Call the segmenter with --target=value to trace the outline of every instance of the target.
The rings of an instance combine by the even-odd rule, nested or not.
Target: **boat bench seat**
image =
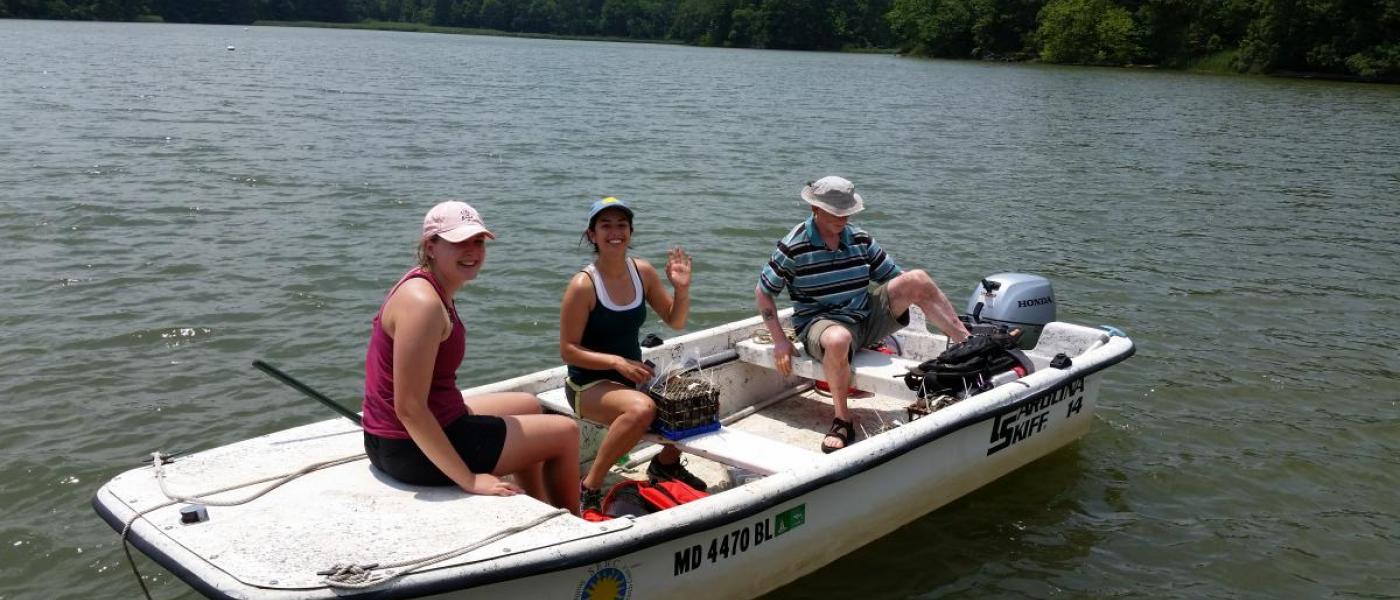
[[[898,399],[914,400],[916,396],[904,382],[904,375],[919,362],[870,350],[861,349],[856,352],[851,362],[854,371],[851,385],[858,389]],[[761,343],[750,339],[735,344],[740,360],[744,362],[776,370],[772,344]],[[792,374],[801,377],[826,381],[822,364],[803,353],[801,344],[795,344],[798,354],[791,359]]]
[[[724,464],[735,466],[760,475],[768,475],[807,464],[823,456],[819,453],[795,447],[782,442],[728,427],[722,426],[718,430],[677,440],[672,440],[650,432],[642,438],[648,442],[674,445],[684,452]],[[602,426],[578,416],[566,400],[563,388],[556,388],[537,394],[543,406],[550,411],[570,416]]]

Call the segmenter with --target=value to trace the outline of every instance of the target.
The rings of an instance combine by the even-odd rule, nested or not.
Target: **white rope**
[[[170,501],[141,510],[126,521],[121,533],[121,539],[125,548],[129,531],[136,520],[153,511],[180,503],[213,506],[236,506],[250,502],[295,479],[311,472],[364,459],[367,455],[362,453],[310,464],[295,471],[237,484],[218,489],[190,495],[175,494],[168,489],[165,482],[164,459],[160,452],[152,452],[154,475],[162,492]],[[421,569],[462,555],[504,538],[537,526],[557,516],[570,513],[564,509],[557,509],[523,524],[505,528],[467,546],[423,558],[382,565],[377,563],[338,565],[317,574],[326,575],[324,582],[329,587],[343,589],[362,589],[379,585]],[[238,489],[267,482],[273,482],[245,497],[233,500],[214,500],[209,497]],[[373,570],[397,569],[407,567],[392,574],[375,577]],[[128,559],[144,591],[145,587],[128,551]]]
[[[499,540],[540,525],[557,516],[570,513],[564,509],[556,509],[526,523],[499,530],[484,538],[466,546],[427,557],[383,565],[372,563],[363,565],[351,564],[337,564],[327,570],[318,573],[326,576],[323,582],[329,587],[348,590],[363,589],[383,584],[423,568],[463,555]],[[407,567],[400,571],[375,577],[373,573],[375,569],[397,569],[403,567]]]
[[[217,506],[233,506],[249,502],[306,473],[366,458],[366,454],[362,453],[313,464],[291,473],[264,478],[190,496],[183,496],[170,493],[165,484],[163,464],[166,458],[159,451],[152,452],[152,459],[154,475],[163,494],[167,497],[169,501],[140,510],[125,522],[120,534],[120,538],[130,566],[147,599],[151,597],[127,547],[129,532],[135,521],[156,510],[181,503]],[[234,501],[216,501],[204,498],[206,497],[269,481],[277,482],[246,498]]]
[[[252,501],[301,476],[314,471],[364,459],[367,455],[362,453],[310,464],[290,473],[272,476],[190,496],[172,494],[166,487],[163,466],[159,453],[153,453],[155,476],[164,495],[173,501],[165,505],[181,502],[191,504],[202,504],[210,506],[236,506]],[[206,497],[269,481],[276,482],[247,497],[235,500],[213,500]]]

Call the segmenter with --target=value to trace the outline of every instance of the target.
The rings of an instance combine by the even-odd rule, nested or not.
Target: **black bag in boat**
[[[905,378],[906,386],[926,397],[931,395],[943,393],[957,394],[962,392],[977,393],[991,387],[990,381],[993,375],[1010,370],[1019,365],[1029,369],[1028,362],[1017,356],[1016,337],[1008,333],[997,332],[988,334],[974,334],[962,343],[949,348],[935,358],[924,362],[909,371]]]

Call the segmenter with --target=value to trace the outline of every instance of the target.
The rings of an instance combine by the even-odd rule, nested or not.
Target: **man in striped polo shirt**
[[[954,342],[963,342],[969,335],[946,296],[928,274],[921,270],[903,271],[880,247],[867,232],[848,223],[849,217],[864,209],[863,200],[849,180],[830,175],[805,186],[800,197],[811,206],[812,216],[795,227],[779,242],[760,275],[755,294],[758,309],[774,341],[775,363],[782,374],[790,374],[794,348],[782,331],[774,297],[786,288],[795,307],[793,318],[797,340],[802,341],[808,354],[821,362],[831,392],[835,413],[831,429],[822,444],[823,453],[838,450],[853,442],[854,432],[846,397],[851,379],[850,360],[854,351],[879,342],[909,323],[908,307],[917,304],[927,318]]]

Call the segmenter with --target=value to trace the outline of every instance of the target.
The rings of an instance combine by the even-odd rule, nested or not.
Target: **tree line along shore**
[[[274,24],[668,42],[707,46],[812,50],[889,51],[932,57],[1092,65],[1143,66],[1210,71],[1302,75],[1393,83],[1400,82],[1400,0],[0,0],[0,18],[53,19],[238,24]]]

